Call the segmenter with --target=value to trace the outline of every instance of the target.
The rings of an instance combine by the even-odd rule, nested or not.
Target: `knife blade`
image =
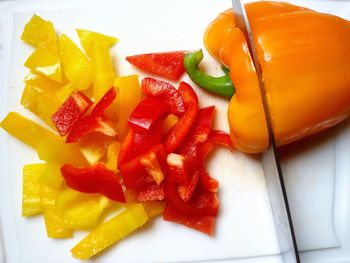
[[[259,63],[257,54],[249,21],[245,9],[244,5],[241,0],[232,0],[232,5],[234,12],[235,20],[237,27],[244,33],[251,54],[258,78],[262,99],[267,127],[271,146],[269,150],[263,154],[262,161],[266,182],[267,188],[269,195],[276,232],[281,255],[284,263],[300,262],[300,260],[293,224],[286,191],[277,148],[275,141],[270,114],[267,102],[265,86],[264,84],[261,67]]]

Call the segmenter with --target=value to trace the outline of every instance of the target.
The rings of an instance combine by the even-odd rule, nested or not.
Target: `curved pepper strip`
[[[321,131],[340,122],[350,115],[350,94],[349,87],[350,55],[348,47],[350,46],[350,22],[332,15],[318,13],[308,9],[280,2],[265,1],[246,4],[246,9],[251,26],[258,57],[262,70],[268,104],[274,133],[277,145],[280,146]],[[254,66],[243,34],[235,25],[234,15],[230,9],[219,15],[208,27],[204,39],[205,45],[209,52],[230,69],[230,76],[236,88],[236,92],[229,105],[228,116],[232,141],[239,150],[252,153],[264,151],[269,146],[269,141],[258,82]]]
[[[199,65],[203,58],[203,54],[202,50],[197,50],[199,51],[189,52],[185,54],[184,61],[186,72],[189,76],[196,84],[205,89],[216,94],[230,98],[231,98],[235,91],[235,88],[231,80],[227,70],[223,69],[224,71],[224,75],[219,77],[214,77],[204,73],[199,69]]]
[[[198,161],[199,167],[199,183],[204,190],[211,192],[217,192],[219,184],[217,180],[209,176],[209,175],[205,168],[205,160],[207,156],[214,148],[216,144],[224,146],[230,149],[234,148],[233,147],[232,143],[228,134],[221,131],[214,130],[210,132],[207,142],[202,143],[199,147],[198,153],[199,163]]]

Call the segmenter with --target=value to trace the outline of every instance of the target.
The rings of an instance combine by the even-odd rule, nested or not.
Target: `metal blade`
[[[261,67],[259,63],[249,22],[244,6],[241,0],[232,0],[232,5],[234,10],[236,26],[245,34],[247,42],[249,46],[259,81],[260,89],[262,97],[266,121],[270,140],[271,148],[263,155],[262,162],[266,179],[266,183],[270,199],[276,232],[283,261],[284,263],[300,262],[296,240],[293,225],[286,192],[278,153],[276,145],[266,97],[264,81],[263,82]]]

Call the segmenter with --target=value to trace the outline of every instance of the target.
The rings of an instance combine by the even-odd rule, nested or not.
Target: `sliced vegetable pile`
[[[117,42],[116,38],[86,30],[77,30],[84,52],[67,36],[62,34],[58,39],[52,23],[34,15],[25,27],[21,39],[36,48],[24,64],[30,71],[26,78],[21,104],[45,123],[47,128],[15,112],[10,112],[1,123],[1,127],[15,137],[36,150],[42,163],[24,165],[23,170],[23,192],[22,215],[26,217],[42,213],[44,217],[48,238],[67,238],[73,235],[74,230],[88,230],[92,231],[71,250],[74,257],[87,260],[143,225],[151,218],[162,214],[165,220],[179,223],[213,236],[219,205],[217,194],[218,182],[207,173],[204,160],[217,143],[232,149],[230,138],[226,133],[212,129],[215,112],[214,106],[199,108],[197,95],[189,84],[182,82],[176,87],[164,81],[149,77],[144,78],[140,84],[137,75],[116,77],[109,49]],[[127,61],[148,73],[173,80],[178,80],[184,72],[184,51],[136,55],[127,57]],[[117,214],[106,222],[105,218],[111,213]]]

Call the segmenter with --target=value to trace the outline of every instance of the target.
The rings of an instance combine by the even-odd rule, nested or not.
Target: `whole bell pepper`
[[[247,13],[250,23],[259,61],[261,65],[263,78],[274,133],[277,145],[281,146],[321,131],[342,121],[350,115],[350,22],[332,15],[319,13],[308,9],[281,2],[264,1],[246,4]],[[270,145],[256,72],[251,57],[244,35],[235,25],[235,19],[232,10],[227,10],[219,15],[208,27],[204,39],[207,51],[230,69],[229,74],[235,88],[235,93],[231,99],[228,110],[228,118],[230,126],[231,138],[236,148],[242,151],[251,153],[264,151]]]

